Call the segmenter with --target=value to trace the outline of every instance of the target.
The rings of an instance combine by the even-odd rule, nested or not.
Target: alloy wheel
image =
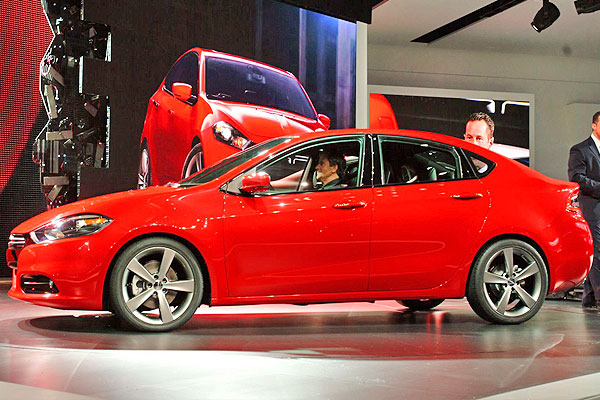
[[[467,298],[474,311],[482,318],[490,322],[506,324],[516,324],[524,322],[533,317],[542,307],[548,287],[548,274],[545,261],[538,250],[530,244],[524,241],[516,239],[503,239],[487,245],[482,249],[476,258],[471,269],[467,287]]]
[[[174,329],[182,325],[191,318],[202,300],[203,288],[203,277],[198,262],[193,254],[185,245],[169,238],[156,237],[143,239],[130,245],[118,258],[110,277],[110,297],[113,311],[128,325],[138,330],[149,331],[164,331]]]
[[[483,279],[485,296],[490,306],[500,315],[511,317],[520,316],[531,310],[544,294],[542,292],[542,279],[539,265],[534,256],[524,249],[516,247],[509,247],[494,253],[486,263]]]

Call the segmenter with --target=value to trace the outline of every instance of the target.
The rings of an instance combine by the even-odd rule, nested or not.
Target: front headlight
[[[217,139],[222,142],[242,150],[254,144],[240,132],[227,122],[221,121],[216,123],[213,127],[213,131],[216,138]]]
[[[65,238],[84,236],[98,232],[108,225],[113,220],[102,215],[92,214],[83,214],[74,216],[62,218],[52,221],[35,230],[30,233],[30,237],[36,244],[44,241],[52,241]]]

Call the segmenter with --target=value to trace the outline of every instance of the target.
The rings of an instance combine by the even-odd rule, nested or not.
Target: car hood
[[[185,189],[166,186],[156,186],[141,190],[132,190],[85,199],[46,211],[27,220],[15,227],[12,232],[19,234],[26,234],[55,219],[85,213],[94,213],[101,214],[110,218],[116,218],[115,214],[120,215],[128,212],[133,206],[146,203],[158,197],[162,194],[168,196],[176,191]]]
[[[324,130],[323,124],[319,121],[283,111],[254,105],[250,105],[217,101],[210,101],[214,108],[229,117],[233,125],[255,142],[259,142],[271,138],[292,135],[301,133],[312,132],[316,130]]]

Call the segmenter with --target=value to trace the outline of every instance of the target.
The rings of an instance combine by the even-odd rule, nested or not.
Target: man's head
[[[493,143],[494,123],[490,116],[488,114],[481,112],[470,114],[466,122],[465,133],[464,137],[466,141],[470,142],[479,146],[489,149]]]
[[[592,122],[592,131],[595,137],[599,139],[600,139],[600,110],[593,115]]]
[[[319,154],[319,159],[318,163],[316,167],[317,175],[317,180],[324,184],[324,185],[336,179],[339,179],[343,172],[345,168],[345,160],[343,156],[333,153],[329,153],[324,151]]]

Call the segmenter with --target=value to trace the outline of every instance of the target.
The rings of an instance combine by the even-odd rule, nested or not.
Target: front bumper
[[[54,242],[27,245],[17,253],[7,253],[7,261],[16,263],[17,268],[13,270],[11,287],[8,293],[10,297],[39,305],[65,309],[102,310],[103,289],[106,275],[110,261],[110,248],[99,241],[97,237],[93,235],[85,237],[59,240]],[[31,285],[32,278],[45,277],[51,281],[56,293],[49,291],[42,293],[31,290],[25,286],[28,281]]]

